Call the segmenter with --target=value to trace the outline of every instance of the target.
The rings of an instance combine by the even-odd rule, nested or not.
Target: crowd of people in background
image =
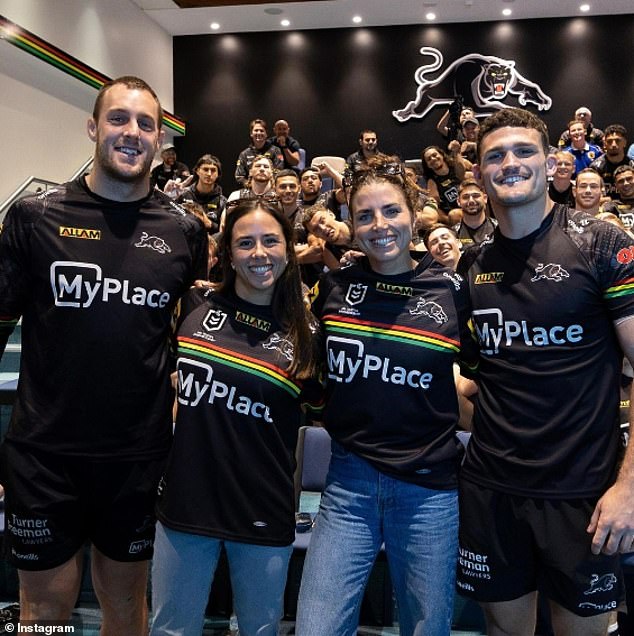
[[[202,154],[190,172],[163,137],[161,106],[153,90],[139,78],[122,77],[101,88],[87,129],[96,151],[91,174],[11,206],[0,235],[0,344],[23,317],[23,362],[11,426],[1,448],[0,481],[6,488],[7,556],[19,572],[21,621],[68,621],[80,586],[84,543],[90,540],[93,582],[103,613],[102,636],[146,635],[148,561],[153,558],[152,636],[199,636],[221,547],[227,552],[239,630],[243,636],[277,635],[295,527],[293,477],[298,427],[306,416],[332,436],[332,456],[301,584],[296,625],[297,636],[352,636],[357,630],[363,590],[382,544],[387,555],[403,636],[449,636],[455,589],[482,604],[490,636],[533,636],[538,592],[549,600],[556,636],[605,636],[624,598],[619,554],[634,551],[634,447],[620,438],[619,407],[629,400],[634,343],[634,169],[623,124],[595,127],[589,108],[580,106],[556,145],[550,145],[545,123],[527,110],[508,108],[482,120],[473,109],[451,107],[438,123],[439,137],[410,163],[380,148],[377,131],[362,129],[357,149],[338,165],[322,157],[312,165],[286,119],[275,122],[272,137],[261,117],[249,122],[250,144],[238,156],[233,192],[220,188],[223,168],[216,154]],[[465,450],[455,435],[459,421],[474,432]]]

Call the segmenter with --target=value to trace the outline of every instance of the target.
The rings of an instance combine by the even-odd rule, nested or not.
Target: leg
[[[41,571],[33,571],[19,570],[20,594],[20,621],[36,621],[40,620],[61,621],[69,620],[78,597],[81,581],[83,557],[83,553],[81,549],[69,560],[60,566]]]
[[[119,636],[124,633],[130,636],[146,636],[148,629],[148,614],[146,597],[148,576],[148,561],[128,562],[115,561],[102,554],[94,545],[91,552],[91,565],[93,586],[102,611],[102,624],[99,636]]]
[[[212,538],[174,531],[157,522],[152,578],[153,621],[151,636],[201,636],[204,624],[204,614],[220,552],[222,541]]]
[[[284,609],[284,593],[288,569],[288,564],[293,546],[279,547],[272,547],[233,542],[225,542],[234,597],[234,608],[237,616],[240,636],[277,636]]]
[[[487,627],[487,635],[492,636],[533,636],[535,628],[536,619],[537,593],[532,592],[517,599],[509,601],[490,603],[480,603],[485,615]]]
[[[378,472],[362,460],[333,442],[333,456],[315,527],[313,531],[304,567],[298,603],[296,633],[301,636],[352,636],[357,630],[363,593],[373,564],[381,544],[382,538],[378,500]]]
[[[385,500],[384,533],[388,562],[398,604],[400,632],[402,636],[450,636],[453,612],[454,590],[458,544],[458,509],[457,492],[432,490],[381,475],[382,492],[389,493]]]
[[[574,614],[555,602],[551,602],[552,621],[554,630],[556,636],[606,636],[608,627],[610,615],[610,612],[588,617],[582,617]]]

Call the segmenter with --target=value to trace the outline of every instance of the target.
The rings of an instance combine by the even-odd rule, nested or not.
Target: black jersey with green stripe
[[[458,409],[454,381],[454,363],[460,357],[473,361],[476,347],[467,329],[468,313],[466,286],[460,276],[438,264],[426,253],[414,271],[394,276],[378,275],[369,268],[365,258],[357,265],[330,272],[320,281],[314,292],[313,310],[322,322],[327,356],[327,394],[323,421],[333,438],[386,474],[407,481],[439,489],[453,488],[456,484],[457,445],[454,434],[458,418]]]
[[[207,256],[206,235],[199,221],[161,194],[153,193],[138,201],[123,203],[103,199],[90,191],[83,178],[17,202],[7,214],[0,240],[0,316],[5,335],[22,316],[22,352],[19,385],[7,439],[54,453],[101,458],[135,458],[166,454],[171,440],[171,405],[173,398],[169,376],[169,338],[172,313],[178,299],[197,277],[204,276]]]
[[[315,381],[300,382],[290,377],[287,370],[293,358],[293,346],[267,306],[254,305],[240,299],[232,293],[192,290],[183,300],[182,323],[178,330],[178,408],[173,446],[159,497],[158,516],[162,523],[176,530],[228,540],[267,545],[289,545],[294,539],[294,456],[303,403],[318,404],[322,389]]]
[[[479,390],[474,422],[474,429],[463,470],[464,477],[487,487],[515,494],[559,498],[599,496],[613,480],[619,445],[619,384],[622,356],[613,323],[634,316],[634,239],[614,226],[557,204],[535,232],[520,240],[509,240],[496,231],[493,242],[471,252],[472,263],[468,270],[474,331],[480,343]]]

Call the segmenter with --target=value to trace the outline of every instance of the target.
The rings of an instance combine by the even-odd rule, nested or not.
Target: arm
[[[333,179],[334,189],[342,188],[342,174],[333,168],[329,163],[324,161],[324,162],[319,163],[317,167],[319,168],[321,174],[329,176]]]
[[[450,116],[449,110],[446,110],[437,124],[436,128],[439,133],[445,137],[447,137],[449,133],[448,125]]]
[[[607,490],[597,503],[586,532],[593,534],[592,549],[593,554],[613,554],[617,552],[631,552],[634,548],[634,443],[630,443],[626,450],[625,456],[614,485]],[[634,316],[614,324],[619,342],[624,353],[631,364],[634,360]],[[630,409],[629,416],[630,422],[634,422],[634,382],[630,396]]]
[[[449,143],[448,147],[452,157],[454,164],[455,173],[457,178],[462,181],[465,177],[465,173],[467,170],[471,170],[472,166],[470,162],[463,158],[460,153],[461,145],[457,140],[453,140]]]
[[[243,188],[245,187],[248,179],[248,169],[244,158],[242,153],[240,153],[234,175],[234,177],[239,186]]]
[[[310,234],[309,233],[306,244],[295,244],[295,253],[299,264],[319,263],[323,262],[323,244],[322,240]]]
[[[282,136],[278,136],[274,143],[281,149],[284,159],[288,164],[292,166],[296,166],[299,162],[300,158],[299,151],[294,149],[288,145],[289,141],[288,137]]]

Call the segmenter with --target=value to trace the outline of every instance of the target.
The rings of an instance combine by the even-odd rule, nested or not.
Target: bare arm
[[[630,552],[634,550],[634,442],[631,442],[628,446],[615,484],[607,490],[596,505],[587,531],[593,535],[592,550],[593,554],[613,554],[617,552]],[[622,349],[630,363],[634,362],[634,318],[629,318],[615,325],[616,332]],[[629,422],[634,422],[634,382],[630,396]]]

